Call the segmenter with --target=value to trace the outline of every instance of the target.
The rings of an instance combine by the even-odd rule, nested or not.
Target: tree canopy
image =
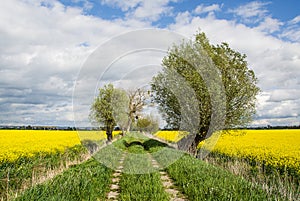
[[[218,45],[211,45],[209,41],[204,33],[197,33],[193,41],[185,41],[178,45],[174,45],[168,52],[162,62],[163,70],[157,75],[153,77],[151,85],[154,95],[153,99],[157,103],[169,128],[187,130],[193,135],[193,139],[186,149],[194,154],[198,143],[208,137],[214,132],[226,128],[231,128],[237,126],[242,126],[248,123],[255,112],[255,98],[259,91],[257,85],[257,79],[253,71],[249,69],[246,59],[246,55],[231,49],[227,43],[222,43]]]
[[[112,141],[112,133],[114,128],[117,124],[122,127],[127,123],[127,116],[128,118],[127,112],[129,101],[125,91],[120,89],[114,88],[113,84],[107,84],[103,88],[99,88],[99,93],[92,104],[90,114],[90,119],[95,123],[105,126],[108,141]]]

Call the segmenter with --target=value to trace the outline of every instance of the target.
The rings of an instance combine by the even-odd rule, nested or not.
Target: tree
[[[194,41],[183,42],[179,45],[174,45],[169,51],[162,61],[163,70],[158,75],[154,76],[151,85],[154,95],[154,100],[159,106],[159,110],[163,113],[163,117],[166,121],[168,127],[176,129],[183,129],[189,131],[192,137],[191,141],[185,149],[191,153],[196,154],[198,143],[211,136],[213,132],[226,128],[231,128],[237,126],[242,126],[248,123],[255,112],[255,98],[259,91],[257,85],[257,79],[253,71],[249,69],[246,60],[246,55],[240,53],[230,48],[226,42],[219,45],[211,45],[204,33],[197,33]]]
[[[137,124],[138,129],[141,131],[145,130],[149,125],[150,127],[151,122],[150,119],[146,118],[139,118]]]
[[[147,115],[147,116],[139,118],[137,122],[137,127],[140,131],[153,132],[151,133],[155,132],[159,129],[159,125],[158,120],[151,115]]]
[[[115,88],[112,99],[113,111],[113,115],[118,126],[121,128],[123,134],[127,126],[129,116],[128,118],[128,116],[129,110],[128,112],[129,99],[125,90]]]
[[[107,140],[110,141],[112,140],[112,134],[114,127],[118,124],[116,123],[120,122],[124,121],[124,114],[126,114],[126,110],[128,105],[128,100],[126,94],[123,90],[114,88],[113,84],[109,84],[104,86],[104,87],[99,89],[99,93],[92,104],[90,114],[90,119],[95,123],[103,125],[105,126],[107,136]]]
[[[127,113],[128,117],[127,124],[127,132],[129,132],[131,127],[132,122],[136,119],[137,119],[139,114],[147,103],[146,101],[149,96],[149,92],[142,88],[139,88],[135,90],[128,90],[127,93],[129,101],[128,107],[128,111]]]

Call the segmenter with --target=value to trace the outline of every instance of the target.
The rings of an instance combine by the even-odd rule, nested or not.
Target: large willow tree
[[[163,70],[153,78],[151,85],[154,93],[154,100],[158,105],[169,128],[185,130],[189,131],[192,138],[188,144],[184,149],[195,154],[199,143],[210,136],[214,132],[226,128],[232,128],[238,126],[243,126],[250,122],[252,117],[255,112],[255,103],[259,88],[256,86],[257,80],[253,71],[249,69],[246,59],[246,55],[231,49],[227,43],[222,43],[216,46],[211,44],[204,33],[197,33],[194,41],[185,41],[178,45],[174,45],[168,52],[162,62]]]

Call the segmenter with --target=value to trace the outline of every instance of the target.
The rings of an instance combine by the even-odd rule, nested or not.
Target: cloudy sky
[[[82,100],[82,106],[75,108],[76,115],[81,117],[80,121],[87,123],[88,106],[89,102],[79,98],[74,101],[73,94],[84,91],[79,87],[74,91],[76,84],[80,85],[80,77],[84,77],[86,69],[86,64],[93,53],[100,50],[100,54],[105,55],[103,48],[106,44],[113,46],[112,41],[118,41],[119,36],[133,31],[153,28],[164,31],[170,31],[191,39],[195,33],[200,30],[205,32],[212,43],[217,44],[224,41],[230,44],[232,48],[248,56],[249,67],[254,70],[259,80],[259,86],[262,91],[258,97],[257,114],[252,125],[300,125],[300,15],[299,11],[300,1],[296,0],[255,1],[179,0],[10,0],[1,2],[0,11],[0,114],[0,125],[61,125],[74,126],[74,116],[73,103],[77,104]],[[112,61],[105,75],[94,73],[98,80],[97,84],[85,79],[85,88],[89,83],[92,91],[104,81],[109,81],[115,76],[120,77],[112,81],[122,81],[122,85],[131,79],[143,78],[144,82],[159,70],[159,64],[164,54],[162,47],[155,50],[135,51],[131,48],[125,55],[120,52],[116,60]],[[142,35],[134,37],[131,33],[125,42],[131,45],[142,39],[156,47],[153,35],[160,36],[160,34]],[[77,96],[83,98],[82,93]],[[126,72],[121,74],[117,72]]]

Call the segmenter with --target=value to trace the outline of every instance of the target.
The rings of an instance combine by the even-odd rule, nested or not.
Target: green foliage
[[[147,118],[140,118],[139,120],[138,118],[137,127],[141,129],[141,130],[147,127],[151,124],[151,120]]]
[[[224,43],[216,46],[210,44],[204,33],[197,33],[194,41],[184,42],[171,48],[162,63],[164,69],[157,76],[153,77],[151,85],[152,89],[155,93],[153,99],[159,106],[160,111],[162,112],[169,128],[186,130],[193,134],[199,135],[197,142],[195,137],[194,149],[200,141],[204,139],[210,130],[210,134],[217,130],[238,126],[242,126],[248,123],[255,112],[255,102],[259,89],[256,85],[257,79],[253,71],[248,68],[246,56],[230,48],[228,44]]]
[[[158,120],[154,118],[155,117],[148,115],[150,116],[146,116],[138,119],[137,124],[138,125],[136,125],[139,130],[142,131],[154,133],[159,130],[159,125]]]
[[[91,107],[90,115],[90,119],[95,123],[102,125],[104,125],[106,129],[107,139],[111,142],[113,128],[119,123],[121,127],[126,123],[127,117],[126,113],[128,105],[128,99],[126,95],[126,92],[120,89],[115,89],[112,84],[109,84],[99,89],[99,94],[95,99]]]
[[[113,115],[118,125],[122,130],[126,129],[126,128],[128,121],[129,115],[128,117],[129,109],[129,98],[125,90],[115,88],[114,91],[112,99],[113,111]]]

